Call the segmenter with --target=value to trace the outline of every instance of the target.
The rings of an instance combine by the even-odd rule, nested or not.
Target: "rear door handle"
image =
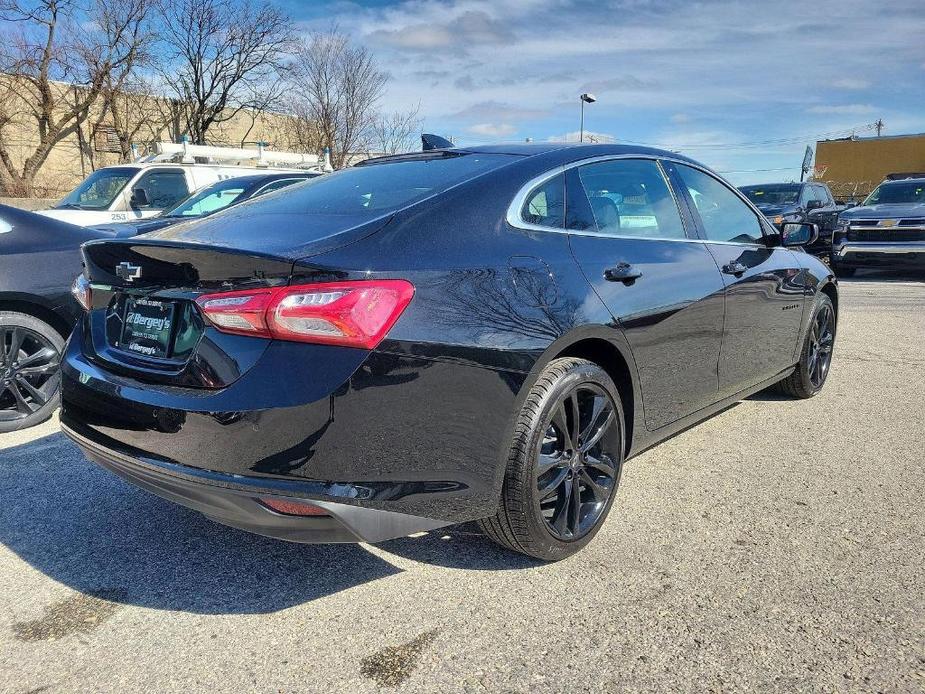
[[[625,262],[620,262],[615,266],[604,270],[604,276],[605,280],[615,282],[619,281],[625,284],[632,284],[634,281],[642,276],[642,272],[634,267],[630,264]]]
[[[743,264],[737,261],[733,261],[722,266],[722,272],[726,274],[734,275],[738,276],[746,272],[748,268]]]

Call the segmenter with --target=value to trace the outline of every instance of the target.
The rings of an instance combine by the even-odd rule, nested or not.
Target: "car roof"
[[[908,178],[886,179],[878,185],[887,185],[905,183],[918,183],[925,184],[925,177],[912,177]]]
[[[387,163],[391,161],[405,161],[419,157],[423,158],[439,156],[441,152],[480,154],[497,154],[527,157],[543,155],[550,155],[565,162],[598,156],[612,156],[641,155],[675,159],[700,165],[690,158],[675,152],[640,145],[630,144],[571,143],[557,142],[534,143],[505,143],[471,146],[464,146],[442,150],[433,150],[372,158],[360,163]]]

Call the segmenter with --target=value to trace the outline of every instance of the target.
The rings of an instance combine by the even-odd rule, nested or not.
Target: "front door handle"
[[[614,282],[618,281],[628,285],[633,283],[634,281],[642,276],[642,272],[634,267],[630,264],[625,262],[619,262],[616,266],[605,269],[604,274],[605,280]]]
[[[722,266],[722,273],[738,276],[746,272],[748,268],[743,264],[737,261],[733,261]]]

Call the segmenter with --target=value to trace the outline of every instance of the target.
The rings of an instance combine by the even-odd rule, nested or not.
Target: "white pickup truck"
[[[166,209],[170,209],[191,193],[203,187],[224,179],[264,172],[266,169],[238,166],[224,166],[204,164],[140,163],[111,166],[96,170],[52,208],[37,213],[80,226],[91,226],[136,220],[154,216]]]
[[[89,226],[131,221],[155,216],[172,207],[195,191],[221,180],[266,172],[270,166],[274,172],[298,172],[313,171],[319,173],[331,170],[329,157],[326,153],[323,163],[316,155],[266,150],[261,144],[257,149],[239,149],[222,147],[191,145],[187,143],[157,143],[155,154],[137,162],[106,167],[94,171],[78,186],[50,209],[37,211],[43,215],[81,226]],[[219,162],[234,162],[230,166]],[[277,168],[281,165],[295,168]]]

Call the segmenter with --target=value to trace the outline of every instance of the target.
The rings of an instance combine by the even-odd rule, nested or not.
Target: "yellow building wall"
[[[829,140],[817,142],[815,157],[815,178],[828,184],[836,197],[863,197],[879,184],[889,173],[912,172],[925,172],[925,134],[846,140]]]

